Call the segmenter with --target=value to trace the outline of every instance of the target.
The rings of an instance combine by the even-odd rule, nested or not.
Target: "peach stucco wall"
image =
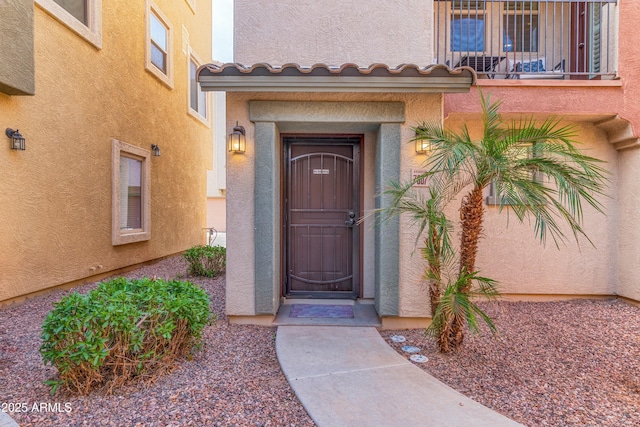
[[[551,237],[543,246],[536,238],[532,223],[519,224],[514,216],[487,205],[484,238],[481,243],[478,262],[482,274],[500,280],[502,293],[521,295],[620,295],[640,301],[640,287],[634,273],[640,260],[638,244],[640,240],[640,199],[634,196],[640,193],[640,148],[616,148],[617,135],[602,122],[616,117],[616,123],[636,135],[640,128],[640,83],[637,78],[640,67],[635,27],[640,19],[640,2],[623,1],[619,3],[618,79],[599,81],[553,80],[480,80],[470,92],[435,96],[384,94],[230,94],[228,101],[228,133],[238,119],[248,124],[248,100],[400,101],[405,103],[407,120],[402,127],[402,139],[408,142],[412,138],[411,126],[424,119],[443,120],[446,126],[456,128],[465,123],[476,136],[481,129],[479,91],[503,102],[501,112],[510,117],[558,115],[578,129],[576,139],[587,153],[604,161],[610,173],[609,186],[601,200],[607,215],[601,215],[589,207],[585,207],[584,228],[593,245],[583,238],[576,243],[567,229],[569,240],[557,249]],[[276,5],[237,0],[235,8],[235,61],[247,65],[263,62],[279,65],[290,62],[306,65],[323,62],[333,65],[354,62],[364,66],[378,61],[393,66],[406,62],[425,66],[432,63],[432,2],[402,1],[377,1],[362,8],[362,2],[325,0],[314,2],[280,2]],[[228,233],[239,233],[228,242],[229,253],[243,253],[244,259],[229,258],[227,307],[230,314],[254,315],[254,284],[253,257],[254,228],[228,223]],[[428,316],[426,292],[421,276],[423,265],[417,253],[413,253],[415,233],[404,218],[401,230],[400,315],[406,317]],[[228,219],[253,210],[253,182],[245,177],[255,168],[250,146],[245,156],[228,156]],[[419,167],[421,158],[416,155],[410,143],[402,147],[401,174],[406,180],[412,167]],[[373,259],[365,250],[365,293],[371,287]],[[459,200],[449,207],[450,218],[455,218]],[[253,128],[248,125],[248,140],[252,142]],[[364,175],[369,181],[373,175],[369,169]],[[372,199],[365,199],[365,205],[372,206]],[[373,165],[365,159],[366,167]]]
[[[594,245],[582,238],[578,243],[571,240],[557,248],[550,237],[544,246],[535,237],[532,224],[520,224],[505,211],[499,214],[496,207],[487,207],[485,220],[486,232],[481,244],[478,262],[482,274],[500,281],[502,292],[509,294],[548,294],[611,295],[616,292],[616,270],[618,211],[618,194],[617,153],[607,140],[606,135],[589,121],[571,121],[577,128],[577,139],[588,154],[606,161],[611,173],[607,196],[601,198],[607,212],[606,217],[586,207],[584,228]],[[406,121],[402,127],[401,176],[403,180],[410,179],[411,168],[419,168],[426,158],[416,154],[413,144],[409,143],[413,134],[411,128],[424,120],[442,120],[441,97],[437,95],[371,94],[311,94],[236,93],[228,95],[228,131],[232,128],[237,120],[247,127],[248,148],[246,155],[228,155],[227,244],[229,256],[227,268],[227,314],[241,316],[254,314],[254,234],[260,231],[248,225],[253,224],[254,200],[254,182],[246,176],[253,176],[254,159],[253,148],[253,127],[248,118],[248,104],[249,100],[336,101],[399,101],[405,104]],[[401,226],[399,298],[399,314],[403,317],[424,317],[429,315],[425,285],[422,278],[424,263],[415,247],[416,229],[410,225],[408,218],[403,218]],[[372,243],[364,245],[364,297],[371,297],[375,277],[372,253],[374,249],[372,223],[363,227],[364,240]],[[375,193],[373,186],[374,154],[365,134],[365,209],[373,209]],[[454,130],[465,122],[474,137],[480,137],[481,122],[470,118],[458,119],[449,118],[445,123]],[[451,218],[455,220],[459,199],[452,202],[448,209]],[[243,221],[231,221],[241,216]],[[572,232],[565,230],[570,237]]]
[[[618,222],[618,181],[616,152],[608,142],[603,131],[588,122],[566,122],[576,128],[576,144],[584,153],[605,161],[605,167],[610,171],[608,188],[605,195],[598,198],[603,205],[607,215],[600,214],[588,205],[584,207],[584,218],[583,229],[593,244],[583,237],[576,242],[570,229],[566,225],[561,228],[567,239],[563,242],[559,241],[557,247],[550,234],[543,245],[535,233],[533,219],[520,223],[515,215],[505,208],[501,213],[497,206],[485,205],[484,232],[479,247],[477,267],[482,275],[498,280],[501,292],[507,294],[590,295],[613,295],[616,290],[615,276],[616,268],[616,233]],[[468,127],[472,138],[477,140],[481,139],[483,126],[480,120],[459,120],[448,119],[445,126],[457,132],[463,124]],[[457,219],[456,212],[461,202],[457,200],[449,205],[450,219]]]
[[[102,9],[102,49],[96,48],[49,15],[39,6],[35,6],[35,56],[36,94],[31,97],[14,97],[0,94],[0,162],[3,166],[0,191],[0,302],[182,251],[204,241],[206,186],[206,169],[211,166],[211,127],[187,115],[188,75],[185,34],[191,35],[188,42],[200,58],[208,60],[211,54],[211,4],[206,1],[199,1],[196,15],[184,1],[154,0],[173,25],[174,87],[170,88],[145,70],[145,2],[106,1]],[[111,143],[112,137],[149,151],[151,143],[161,145],[162,157],[151,157],[151,237],[149,241],[112,247]],[[27,151],[12,151],[4,134],[5,127],[18,128],[27,140]]]
[[[640,62],[637,46],[636,28],[640,15],[640,2],[624,1],[619,3],[618,60],[618,79],[611,81],[554,81],[548,82],[479,80],[479,87],[483,92],[503,101],[502,113],[515,115],[533,113],[540,115],[553,114],[571,118],[583,123],[584,132],[595,133],[589,129],[589,123],[596,123],[608,117],[617,116],[621,127],[626,127],[624,133],[637,138],[640,134],[640,82],[639,78]],[[617,134],[599,136],[594,151],[608,161],[607,166],[615,178],[610,184],[611,201],[607,201],[607,217],[605,229],[609,235],[608,247],[610,267],[608,281],[602,280],[600,292],[608,292],[640,301],[640,284],[636,273],[637,269],[640,237],[639,217],[640,203],[636,195],[640,193],[640,148],[636,145],[618,150],[613,150]],[[479,111],[479,92],[474,88],[470,94],[450,94],[445,96],[445,116],[456,120],[462,117],[470,118]],[[579,278],[584,271],[591,271],[595,267],[590,259],[578,273],[570,267],[550,276],[553,283],[555,277]],[[582,251],[574,255],[578,261],[584,259],[585,251],[592,251],[582,246]],[[580,282],[574,292],[585,292],[585,286]],[[553,285],[538,286],[542,290]],[[594,271],[599,278],[603,275]],[[598,228],[595,234],[603,232]],[[605,148],[609,142],[610,149]]]
[[[262,62],[278,65],[292,62],[307,66],[317,63],[336,65],[355,63],[361,66],[368,66],[374,63],[383,63],[394,66],[406,63],[414,63],[423,66],[433,63],[433,34],[429,30],[433,17],[433,2],[418,0],[370,0],[364,3],[360,0],[304,0],[293,2],[259,2],[248,0],[235,0],[235,34],[234,61],[247,65]]]
[[[254,126],[249,120],[248,102],[253,100],[326,101],[354,102],[359,101],[397,101],[405,103],[407,122],[401,127],[403,144],[401,148],[401,169],[402,179],[409,179],[412,168],[420,167],[421,158],[416,155],[413,144],[408,143],[412,136],[411,126],[422,120],[441,120],[441,94],[343,94],[227,93],[228,133],[238,120],[247,130],[247,152],[243,154],[230,154],[227,158],[227,271],[227,314],[235,316],[251,316],[255,314],[254,235],[260,231],[253,228],[255,211],[254,196],[254,183],[252,178],[255,165],[254,148]],[[415,233],[406,228],[401,232],[400,259],[400,315],[408,317],[428,316],[426,288],[421,285],[422,265],[419,252],[414,252]],[[374,249],[373,234],[373,222],[369,219],[363,226],[363,293],[365,298],[373,298],[375,278],[373,260]],[[375,206],[374,170],[375,156],[375,133],[365,133],[364,152],[364,210],[372,210]]]

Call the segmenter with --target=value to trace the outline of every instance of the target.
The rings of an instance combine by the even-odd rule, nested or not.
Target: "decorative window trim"
[[[152,0],[147,0],[146,4],[145,35],[145,68],[147,70],[170,88],[174,87],[174,73],[173,69],[174,57],[173,39],[174,35],[174,31],[173,27],[167,18]],[[153,64],[151,60],[151,16],[152,12],[167,29],[167,44],[166,73]]]
[[[116,139],[112,139],[112,242],[113,246],[143,241],[150,240],[151,236],[150,193],[150,152],[146,150]],[[142,180],[141,184],[142,200],[142,228],[124,231],[120,229],[121,220],[120,203],[120,164],[122,156],[133,158],[142,161]]]
[[[53,0],[35,0],[35,3],[48,14],[94,46],[99,49],[102,49],[102,0],[87,0],[87,25],[80,21]]]
[[[199,90],[205,95],[205,104],[206,114],[202,115],[199,111],[195,110],[191,107],[191,62],[193,61],[197,67],[201,66],[203,63],[190,46],[188,49],[187,61],[188,79],[187,85],[188,89],[187,98],[187,113],[208,127],[211,127],[211,99],[210,92]]]

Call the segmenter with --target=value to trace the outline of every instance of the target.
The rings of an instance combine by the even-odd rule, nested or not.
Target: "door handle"
[[[355,213],[351,211],[351,212],[348,213],[349,220],[345,221],[345,225],[351,227],[355,225]]]

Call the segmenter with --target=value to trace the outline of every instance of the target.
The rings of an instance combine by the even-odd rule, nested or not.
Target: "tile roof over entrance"
[[[316,64],[310,67],[304,67],[297,64],[288,64],[277,66],[261,63],[248,67],[235,63],[229,63],[221,65],[210,64],[200,67],[197,72],[197,79],[204,91],[218,91],[237,92],[241,91],[298,92],[426,92],[431,93],[454,92],[469,92],[470,86],[476,82],[476,74],[471,67],[463,67],[453,70],[443,65],[434,65],[423,68],[413,64],[405,64],[392,68],[384,64],[374,64],[366,68],[350,63],[335,67],[322,64]]]

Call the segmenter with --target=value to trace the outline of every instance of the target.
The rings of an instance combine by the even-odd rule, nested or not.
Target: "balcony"
[[[617,70],[618,8],[617,0],[536,0],[434,0],[435,58],[437,64],[445,64],[452,68],[467,66],[474,68],[480,78],[507,79],[615,79]]]

